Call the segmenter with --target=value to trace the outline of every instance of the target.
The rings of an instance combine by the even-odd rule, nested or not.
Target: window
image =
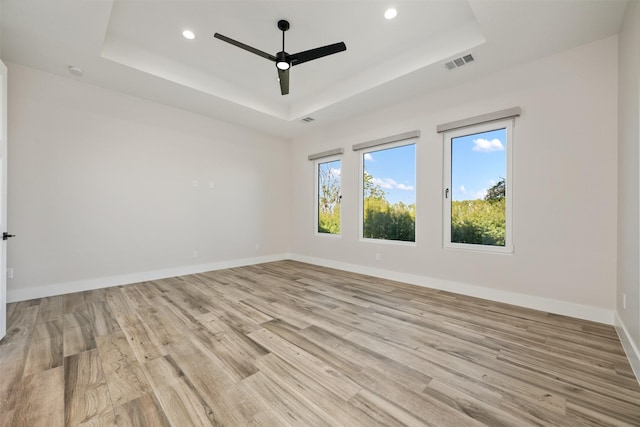
[[[513,138],[513,120],[509,119],[472,126],[444,133],[445,155],[445,181],[444,246],[502,252],[512,252],[511,210],[512,200],[511,179]]]
[[[326,159],[326,158],[321,161],[316,161],[316,188],[317,192],[315,213],[317,234],[340,235],[341,231],[340,209],[341,191],[341,160],[336,158]]]
[[[374,239],[409,242],[415,242],[416,193],[415,188],[415,171],[416,147],[415,143],[409,144],[405,141],[400,144],[390,144],[381,149],[367,151],[361,150],[362,172],[361,235],[364,239]]]

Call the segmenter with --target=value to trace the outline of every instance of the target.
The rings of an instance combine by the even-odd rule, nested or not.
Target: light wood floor
[[[640,388],[631,371],[613,327],[290,261],[284,261],[10,304],[8,334],[0,343],[0,426],[210,426],[417,426],[640,425]]]

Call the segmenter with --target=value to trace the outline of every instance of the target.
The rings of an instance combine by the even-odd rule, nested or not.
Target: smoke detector
[[[70,73],[71,74],[75,76],[80,77],[83,75],[83,71],[81,68],[74,66],[69,66],[68,69]]]

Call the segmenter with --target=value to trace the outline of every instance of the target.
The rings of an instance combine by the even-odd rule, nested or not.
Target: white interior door
[[[7,226],[7,67],[0,61],[0,145],[0,233],[2,233],[2,239],[0,239],[0,339],[6,335],[6,307],[7,303],[6,288],[6,268],[7,242],[6,238]]]

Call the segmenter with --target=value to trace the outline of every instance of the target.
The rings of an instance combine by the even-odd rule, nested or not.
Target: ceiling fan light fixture
[[[284,71],[288,70],[291,66],[291,62],[290,57],[284,50],[284,43],[283,46],[283,51],[277,53],[275,57],[276,67],[280,70]]]
[[[182,33],[183,37],[187,39],[192,40],[195,38],[195,34],[192,31],[188,30],[184,30]]]

